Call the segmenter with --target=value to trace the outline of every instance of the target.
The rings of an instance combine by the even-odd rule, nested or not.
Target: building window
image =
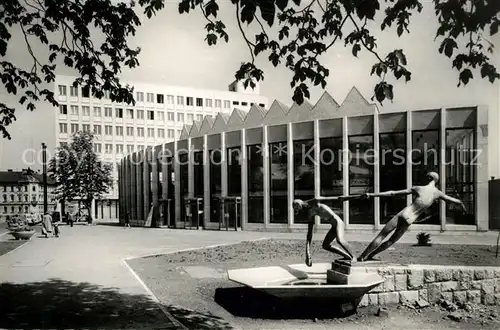
[[[228,109],[232,106],[231,105],[230,101],[226,100],[224,102],[224,108]]]
[[[170,121],[175,121],[175,116],[174,112],[167,112],[167,120]]]
[[[90,116],[90,107],[88,106],[82,106],[82,112],[83,116]]]
[[[170,104],[174,104],[174,96],[172,95],[167,95],[167,103]]]
[[[74,134],[78,132],[79,128],[79,124],[71,124],[71,133]]]
[[[241,105],[244,106],[248,106],[248,103],[246,102],[242,102]]]
[[[71,111],[71,115],[77,115],[79,114],[78,107],[79,106],[73,105],[70,106]]]
[[[215,107],[217,108],[221,108],[221,100],[220,99],[216,99],[215,102]]]
[[[156,102],[159,104],[163,104],[164,102],[164,95],[162,94],[157,94],[156,97]]]
[[[144,150],[144,146],[143,145],[139,145],[138,147],[138,151],[140,151]]]
[[[177,135],[179,138],[182,133],[182,130],[178,129],[180,130],[177,130]]]
[[[95,125],[93,126],[94,128],[94,133],[97,135],[101,135],[102,133],[101,125]]]
[[[65,85],[59,85],[58,87],[59,95],[62,96],[66,96],[67,94],[67,90]]]
[[[205,106],[208,107],[212,107],[212,99],[207,99],[209,98],[205,99]]]
[[[133,119],[134,117],[134,110],[132,109],[127,109],[126,112],[127,119]]]
[[[240,104],[239,101],[233,101],[232,104],[235,105],[239,105]]]
[[[270,210],[271,212],[270,223],[287,223],[288,214],[287,213],[288,206],[287,197],[287,191],[288,185],[287,180],[288,176],[287,173],[288,169],[287,156],[287,146],[286,142],[277,142],[268,144],[270,157],[269,158],[270,170],[272,174],[269,178],[270,188]]]
[[[134,151],[134,145],[127,145],[127,153],[133,153]]]
[[[121,144],[117,144],[116,147],[116,151],[117,153],[122,154],[123,152],[123,145]]]
[[[177,121],[180,122],[184,122],[184,113],[178,113],[177,116]]]
[[[177,96],[177,105],[182,105],[180,106],[184,105],[184,97],[182,96]]]
[[[152,111],[148,110],[147,113],[147,119],[150,120],[154,120],[154,111]]]
[[[93,116],[96,117],[101,117],[101,108],[99,107],[94,107],[93,110]]]
[[[175,134],[173,129],[168,129],[167,132],[167,136],[168,138],[172,138],[176,137],[173,135]]]
[[[63,123],[60,123],[59,125],[60,133],[67,133],[67,124]]]
[[[112,126],[110,125],[106,125],[105,128],[105,134],[107,135],[111,135],[113,134],[112,130]]]
[[[101,153],[102,151],[102,145],[99,143],[94,143],[94,152],[97,153]]]
[[[134,128],[132,127],[127,127],[127,136],[133,136],[134,134],[133,135]]]
[[[152,103],[154,103],[154,94],[152,93],[147,93],[147,102]]]
[[[87,86],[86,86],[82,88],[82,97],[87,98],[91,97],[90,96],[90,88]]]
[[[187,97],[186,100],[186,105],[189,106],[193,106],[193,97]]]
[[[315,175],[314,168],[315,161],[314,156],[315,145],[313,139],[303,140],[293,141],[293,162],[292,166],[294,175],[294,190],[293,194],[295,199],[309,200],[309,199],[314,198],[314,191],[315,187],[314,180]],[[309,218],[307,209],[297,213],[294,218],[294,223],[308,223]]]
[[[158,111],[157,115],[158,121],[163,122],[165,118],[164,113],[165,112],[159,111]]]
[[[106,107],[104,108],[105,112],[104,113],[105,117],[110,117],[108,118],[112,117],[112,108],[108,107]]]
[[[204,120],[203,119],[203,115],[199,114],[197,116],[197,120],[200,121]]]
[[[75,97],[79,96],[78,95],[78,87],[76,87],[70,86],[70,96]]]
[[[142,137],[144,137],[144,128],[137,128],[137,136]]]
[[[90,132],[90,124],[83,124],[82,126],[82,130],[85,132]]]
[[[144,93],[142,92],[136,92],[136,101],[139,102],[143,102],[144,100]]]
[[[105,90],[104,93],[104,98],[106,99],[110,99],[110,92],[107,90]]]
[[[161,138],[165,138],[165,130],[163,129],[158,129],[158,137]]]
[[[119,108],[115,109],[116,118],[123,118],[123,110],[122,108]]]
[[[154,129],[152,128],[148,128],[148,137],[153,138],[154,138]]]
[[[63,148],[67,147],[68,145],[68,143],[66,142],[60,142],[60,147]]]
[[[144,110],[137,110],[137,119],[143,120],[144,118]]]
[[[67,105],[61,105],[59,106],[60,112],[60,114],[65,115],[67,115]]]
[[[111,154],[113,151],[113,145],[111,144],[105,144],[105,153],[107,154]]]
[[[196,98],[196,106],[199,107],[203,107],[203,99],[201,98]]]
[[[123,128],[124,127],[118,126],[116,128],[116,135],[119,136],[123,136]]]
[[[187,114],[187,120],[189,123],[193,122],[194,118],[194,115],[192,114]]]
[[[261,103],[259,103],[259,105],[260,107],[265,108],[265,104]]]

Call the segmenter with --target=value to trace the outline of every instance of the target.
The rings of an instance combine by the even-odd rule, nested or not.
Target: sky
[[[226,24],[230,38],[229,43],[220,42],[215,46],[208,46],[204,40],[206,33],[204,29],[206,21],[199,11],[188,15],[179,15],[176,1],[168,1],[165,8],[150,20],[145,19],[131,43],[141,47],[140,66],[132,70],[125,70],[122,77],[127,80],[173,85],[226,90],[241,62],[249,60],[250,56],[237,27],[233,5],[228,1],[220,1],[220,17]],[[381,112],[398,111],[484,104],[490,107],[490,122],[493,127],[490,131],[490,152],[497,149],[491,149],[492,141],[498,141],[500,126],[498,113],[500,96],[500,83],[492,84],[483,79],[476,79],[464,87],[457,87],[459,73],[451,68],[451,60],[438,53],[439,43],[434,41],[437,21],[429,2],[424,2],[424,11],[420,14],[412,16],[409,35],[398,38],[395,29],[377,34],[379,51],[384,54],[396,48],[403,48],[408,58],[408,69],[413,72],[411,82],[394,82],[395,101],[379,106]],[[352,57],[351,48],[344,48],[340,42],[321,59],[330,72],[326,89],[340,105],[353,85],[368,99],[372,96],[377,79],[370,76],[371,67],[376,61],[372,54],[362,50],[357,58]],[[18,121],[10,127],[13,140],[0,140],[0,169],[25,167],[22,162],[23,150],[33,145],[38,149],[41,141],[46,141],[49,147],[53,148],[55,127],[53,109],[44,104],[32,114],[21,108],[17,112]],[[291,73],[285,68],[274,68],[263,55],[256,63],[265,73],[265,79],[260,84],[260,92],[271,100],[277,99],[291,106],[293,92],[290,87]],[[22,40],[16,35],[10,43],[7,58],[24,67],[30,64],[30,59]],[[500,156],[495,155],[491,161],[490,174],[500,176]],[[320,88],[314,88],[311,92],[311,104],[315,103],[324,91]],[[73,73],[61,67],[57,73],[68,74]],[[496,64],[500,68],[500,54],[496,53]],[[500,51],[499,34],[494,41]],[[43,49],[35,47],[35,52],[43,53]],[[10,102],[11,98],[2,95],[2,99]]]

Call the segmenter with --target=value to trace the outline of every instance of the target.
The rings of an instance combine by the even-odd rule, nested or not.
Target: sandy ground
[[[462,318],[459,322],[449,318],[450,312],[439,306],[433,306],[420,310],[397,307],[389,308],[388,316],[375,316],[375,307],[359,308],[357,314],[348,317],[319,319],[308,313],[300,319],[269,319],[264,300],[249,301],[241,298],[245,293],[241,287],[227,280],[225,273],[228,269],[299,263],[304,262],[304,240],[267,240],[258,242],[247,242],[235,245],[129,260],[129,264],[172,314],[190,329],[228,329],[232,328],[255,329],[433,329],[500,329],[500,319],[497,305],[490,308],[476,306],[470,311],[458,310]],[[418,247],[407,244],[400,244],[380,255],[381,259],[398,263],[482,265],[500,266],[500,259],[494,259],[494,246],[437,245],[429,247]],[[313,262],[329,262],[335,257],[321,249],[320,242],[313,242]],[[353,242],[352,247],[358,255],[366,244]],[[201,267],[204,271],[198,276],[193,276],[193,266]]]

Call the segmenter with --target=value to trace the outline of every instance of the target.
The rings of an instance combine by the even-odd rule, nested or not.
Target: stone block
[[[485,269],[485,278],[488,279],[494,279],[496,277],[495,274],[495,270],[493,269]]]
[[[453,300],[453,293],[451,292],[441,292],[441,296],[440,299],[444,299],[446,301],[452,302]]]
[[[441,297],[441,284],[439,283],[431,283],[427,285],[428,295],[428,302],[432,304],[438,302]]]
[[[488,279],[490,280],[486,280],[482,281],[481,294],[481,302],[485,305],[493,305],[495,304],[494,287],[494,280],[492,279]]]
[[[496,293],[498,294],[495,294],[495,304],[498,306],[500,306],[500,293]]]
[[[486,271],[485,269],[475,269],[474,272],[474,279],[477,280],[482,280],[487,278]]]
[[[397,292],[385,292],[383,293],[379,293],[378,296],[379,305],[386,305],[395,304],[399,304],[399,293]]]
[[[494,269],[494,274],[495,278],[500,278],[500,267],[496,267],[498,268]]]
[[[390,267],[380,267],[376,269],[378,270],[376,271],[380,274],[378,275],[384,276],[384,277],[388,275],[394,275],[394,269]]]
[[[453,278],[453,270],[451,269],[436,269],[435,272],[435,280],[436,282],[440,282],[451,281]]]
[[[394,275],[385,275],[384,278],[385,280],[383,284],[384,288],[383,292],[390,292],[395,291],[395,280]]]
[[[435,277],[435,273],[434,270],[425,269],[424,272],[424,283],[432,283],[436,281]]]
[[[368,294],[368,301],[369,305],[378,305],[379,303],[378,298],[378,294],[377,294],[372,293]]]
[[[480,280],[474,280],[472,281],[471,281],[470,285],[470,289],[475,290],[481,290],[482,286],[482,281]]]
[[[458,305],[460,306],[465,304],[467,301],[467,292],[465,291],[454,291],[453,294],[453,302]]]
[[[450,281],[446,282],[442,282],[441,285],[441,289],[443,292],[447,292],[454,291],[458,290],[458,282],[456,281]]]
[[[423,287],[424,279],[424,271],[422,270],[415,270],[411,269],[413,270],[409,270],[407,287],[409,290],[420,289]]]
[[[403,303],[413,303],[419,300],[419,291],[417,290],[413,290],[409,291],[401,291],[399,292],[400,296],[400,302]]]
[[[480,304],[481,302],[481,291],[479,290],[469,290],[467,293],[467,301],[475,304]]]
[[[395,275],[399,275],[406,274],[409,272],[408,267],[400,266],[396,266],[392,267],[393,270]]]
[[[394,274],[395,280],[395,290],[398,291],[402,291],[407,290],[407,275],[403,274],[396,274],[395,276]]]
[[[471,285],[471,281],[473,280],[474,274],[473,270],[460,270],[458,271],[459,275],[458,282],[459,290],[469,290]]]
[[[428,301],[428,289],[420,289],[419,292],[419,299],[422,300]]]
[[[368,296],[368,294],[365,294],[362,298],[358,305],[360,307],[365,307],[369,305]]]
[[[453,281],[459,281],[460,279],[461,274],[461,270],[459,269],[454,269],[453,272]]]

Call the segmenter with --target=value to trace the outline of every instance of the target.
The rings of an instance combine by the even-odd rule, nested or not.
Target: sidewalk
[[[267,238],[284,239],[288,238],[305,239],[305,233],[287,233],[179,230],[140,228],[126,229],[118,226],[104,225],[93,226],[77,225],[73,227],[61,226],[61,238],[40,238],[38,233],[22,247],[0,257],[0,328],[13,327],[13,324],[5,324],[9,318],[14,322],[18,322],[29,313],[30,325],[35,328],[50,324],[51,328],[96,327],[109,323],[116,329],[116,323],[112,323],[113,317],[123,323],[117,328],[151,328],[150,322],[156,322],[166,329],[172,329],[180,327],[159,312],[146,318],[139,313],[141,305],[146,313],[155,307],[152,295],[125,263],[124,259],[134,257],[175,252],[181,250]],[[473,235],[432,235],[433,244],[475,244],[496,245],[497,232]],[[351,241],[369,241],[374,237],[375,233],[349,233],[346,238]],[[5,309],[11,304],[27,304],[25,312]],[[401,242],[416,243],[415,233],[408,233]],[[325,233],[316,233],[313,239],[323,239]],[[55,318],[49,320],[45,319],[44,313],[48,313]],[[11,235],[2,235],[0,240],[9,240]],[[88,322],[93,319],[96,323],[76,324],[75,322]],[[74,323],[68,321],[73,316]],[[68,315],[68,309],[74,311]],[[41,314],[45,320],[39,320]],[[19,323],[16,327],[25,327]]]

